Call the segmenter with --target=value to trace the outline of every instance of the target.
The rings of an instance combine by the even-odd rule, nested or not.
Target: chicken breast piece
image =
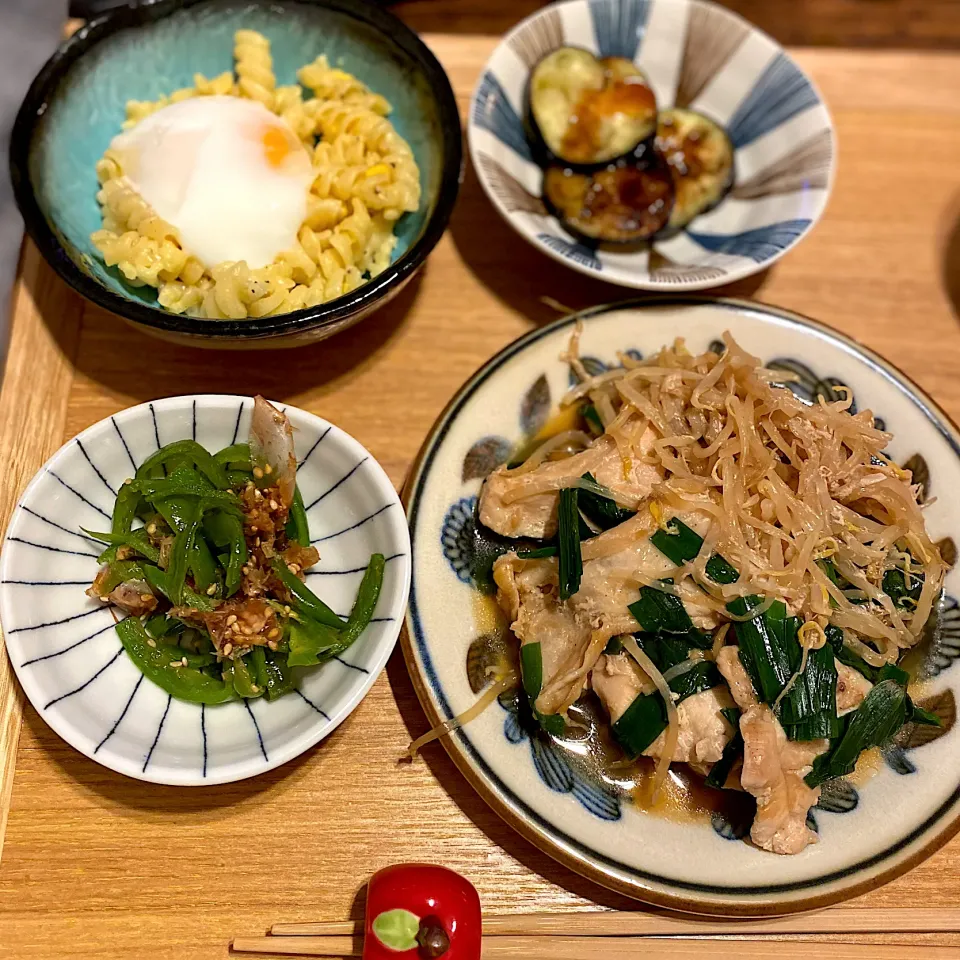
[[[643,673],[634,659],[628,655],[623,653],[614,655],[601,655],[590,674],[591,685],[610,717],[611,723],[616,723],[638,695],[654,693],[656,688],[652,681]]]
[[[677,745],[671,758],[672,762],[683,762],[714,763],[719,761],[728,742],[733,738],[734,728],[721,713],[721,709],[732,708],[734,703],[727,689],[721,686],[709,689],[688,697],[677,705],[679,729]],[[666,730],[643,753],[647,756],[661,758],[665,744]]]
[[[873,686],[860,672],[851,667],[837,661],[836,666],[838,675],[837,680],[836,694],[838,715],[842,715],[856,709],[862,702]]]
[[[584,562],[580,590],[565,602],[559,600],[557,559],[522,560],[513,552],[500,557],[494,564],[493,575],[498,588],[498,602],[510,620],[512,630],[523,643],[540,642],[543,665],[543,685],[536,708],[546,715],[563,711],[580,696],[588,674],[611,637],[639,630],[639,625],[627,608],[640,597],[640,578],[659,579],[674,569],[673,564],[650,542],[649,535],[656,526],[646,510],[623,525],[589,540],[583,547]],[[717,624],[716,613],[702,605],[702,594],[692,585],[681,593],[684,604],[695,625],[709,630]],[[684,513],[683,521],[702,526],[704,518]]]
[[[493,575],[498,588],[498,601],[511,621],[511,628],[522,644],[539,643],[541,647],[543,683],[536,705],[543,714],[553,714],[567,708],[579,695],[586,677],[612,633],[597,632],[589,619],[581,616],[571,604],[559,602],[557,561],[553,559],[538,561],[522,560],[512,553],[499,558],[494,566]]]
[[[750,679],[739,657],[739,648],[735,645],[730,645],[721,648],[718,654],[716,664],[721,674],[727,682],[734,700],[741,710],[746,710],[758,704],[758,700]]]
[[[628,501],[638,503],[650,496],[654,486],[663,479],[662,469],[642,462],[639,458],[650,450],[657,433],[638,419],[635,424],[634,458],[625,463],[614,440],[608,436],[602,436],[583,452],[558,461],[547,461],[530,471],[518,473],[503,466],[491,473],[484,484],[480,499],[479,514],[481,522],[492,530],[504,536],[541,538],[550,537],[556,532],[559,490],[571,479],[591,473],[597,481]]]
[[[719,760],[727,743],[733,738],[734,729],[720,711],[735,705],[725,687],[716,687],[688,697],[677,705],[679,728],[678,741],[671,760],[677,762],[713,764]],[[637,696],[655,693],[656,687],[628,654],[601,655],[591,673],[591,684],[614,723],[622,716]],[[661,757],[664,749],[666,732],[663,732],[644,752],[644,756]]]
[[[806,823],[807,812],[818,802],[821,789],[808,787],[803,778],[810,772],[814,759],[828,747],[828,740],[804,742],[788,741],[782,728],[769,706],[758,704],[747,708],[740,718],[740,728],[744,741],[744,752],[741,785],[757,799],[757,812],[751,830],[751,839],[760,848],[779,854],[796,854],[819,839]]]

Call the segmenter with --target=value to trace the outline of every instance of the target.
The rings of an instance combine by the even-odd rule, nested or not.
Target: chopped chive
[[[592,432],[597,436],[601,436],[605,431],[603,423],[596,408],[593,404],[586,404],[581,409],[581,415]]]
[[[878,681],[889,680],[893,680],[905,688],[908,686],[910,678],[908,672],[893,664],[886,664],[878,670]]]
[[[566,725],[563,716],[556,714],[546,715],[542,714],[537,711],[535,715],[542,728],[551,735],[557,737],[563,736],[566,729]]]
[[[638,756],[651,745],[667,726],[666,706],[660,693],[638,695],[624,713],[611,727],[614,736],[629,756]],[[675,702],[679,703],[691,696],[720,685],[723,681],[713,662],[703,661],[685,672],[672,678],[667,684],[676,696]]]
[[[650,536],[650,540],[656,548],[675,564],[679,566],[695,558],[698,554],[704,541],[698,534],[677,518],[675,517],[666,521],[665,528],[659,528]]]
[[[779,628],[779,621],[786,619],[786,609],[782,602],[776,600],[765,614],[759,615],[750,620],[733,622],[738,642],[740,659],[761,699],[768,704],[774,703],[792,674],[790,659]],[[727,604],[727,610],[738,616],[743,616],[762,602],[761,596],[739,597]]]
[[[907,721],[923,725],[942,727],[942,722],[939,716],[930,711],[918,706],[908,696],[908,710]]]
[[[924,575],[920,573],[912,573],[908,574],[901,568],[892,568],[885,571],[882,580],[882,589],[893,601],[898,608],[913,608],[919,599],[924,583]]]
[[[635,516],[634,512],[618,506],[612,495],[603,497],[598,491],[578,489],[579,496],[578,505],[580,512],[591,522],[601,530],[607,530],[617,526]],[[581,478],[597,485],[599,490],[607,489],[599,485],[593,476],[588,472]]]
[[[704,539],[675,516],[667,521],[664,528],[658,529],[649,538],[656,548],[678,566],[698,556]],[[708,576],[716,583],[725,584],[736,582],[739,578],[739,572],[721,555],[714,553],[707,562],[705,569]]]
[[[735,732],[733,737],[725,746],[720,760],[714,764],[704,782],[706,786],[716,789],[723,789],[728,777],[736,762],[743,755],[744,745],[743,737],[739,729],[739,710],[727,708],[721,711],[728,720],[734,727]],[[732,719],[727,715],[731,713],[737,715]]]
[[[627,606],[630,612],[646,633],[662,633],[687,634],[694,626],[684,607],[680,598],[644,584],[640,589],[640,599]],[[662,583],[672,583],[672,580],[663,580]]]
[[[531,701],[535,701],[541,692],[543,675],[541,643],[537,642],[523,644],[520,649],[521,668],[524,690]]]
[[[519,559],[529,560],[550,558],[557,555],[558,551],[556,546],[551,545],[549,546],[520,550],[516,552]]]
[[[559,595],[561,600],[566,600],[578,592],[582,575],[581,539],[579,529],[578,490],[574,488],[560,490],[558,514],[559,572]]]
[[[816,729],[836,726],[836,703],[837,671],[832,647],[827,643],[821,648],[809,651],[804,672],[798,676],[790,690],[780,703],[779,718],[785,728],[811,722],[820,717]],[[796,672],[802,659],[802,649],[796,637],[796,633],[791,624],[792,637],[784,637],[791,660],[792,672]],[[814,736],[796,736],[791,739],[816,739],[829,734],[818,734]]]
[[[868,663],[843,644],[843,630],[829,623],[825,630],[826,636],[834,652],[836,660],[857,671],[872,683],[876,683],[878,678],[879,670]]]
[[[806,776],[805,783],[814,788],[826,780],[847,775],[852,772],[862,751],[883,744],[903,726],[907,715],[907,696],[905,687],[893,679],[884,679],[875,685],[855,712],[844,717],[843,732],[831,745],[831,750],[815,759],[812,772]]]
[[[841,719],[834,713],[827,712],[815,715],[795,724],[784,724],[784,730],[789,740],[800,741],[810,741],[820,739],[833,739],[839,735],[841,728]]]
[[[714,553],[705,566],[705,571],[708,577],[717,584],[731,584],[736,582],[739,578],[739,572],[721,555]]]

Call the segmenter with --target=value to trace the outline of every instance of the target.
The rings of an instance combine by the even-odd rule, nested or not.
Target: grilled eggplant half
[[[604,164],[637,150],[639,146],[655,136],[657,125],[656,98],[644,74],[628,59],[616,57],[599,59],[587,50],[574,47],[562,47],[545,56],[532,71],[527,92],[527,119],[533,141],[550,160],[583,168]]]
[[[544,197],[551,210],[570,232],[582,239],[595,242],[630,243],[649,239],[668,223],[674,202],[674,189],[670,172],[663,163],[643,165],[621,162],[591,174],[557,166],[549,167],[544,175]]]
[[[673,177],[676,199],[670,216],[669,227],[673,231],[684,228],[697,216],[716,206],[723,198],[734,181],[734,154],[732,145],[725,131],[717,123],[702,115],[686,109],[671,109],[660,112],[655,144],[656,150],[668,166]]]

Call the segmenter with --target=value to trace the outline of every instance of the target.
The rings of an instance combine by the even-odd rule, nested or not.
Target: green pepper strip
[[[295,689],[294,678],[288,667],[287,655],[270,651],[266,655],[266,697],[268,701],[272,701],[291,692]]]
[[[255,681],[257,685],[262,691],[266,691],[267,681],[267,677],[265,648],[261,646],[254,646],[250,653],[250,663]]]
[[[226,574],[226,595],[231,596],[239,588],[242,578],[242,568],[249,557],[243,532],[243,525],[238,517],[215,510],[204,517],[203,525],[206,532],[216,546],[230,548],[225,566]]]
[[[173,461],[188,461],[193,463],[199,471],[207,477],[214,486],[221,490],[227,490],[229,485],[223,468],[208,451],[194,440],[182,440],[164,446],[145,461],[137,471],[136,476],[137,481],[149,479],[155,469],[169,464]]]
[[[145,567],[138,562],[134,561],[113,561],[108,567],[106,575],[98,587],[105,596],[122,583],[128,581],[145,579]]]
[[[345,650],[357,640],[372,619],[381,591],[386,560],[382,554],[375,553],[371,557],[358,590],[357,596],[346,625],[341,633],[338,652]]]
[[[215,462],[224,468],[234,465],[240,466],[248,472],[252,470],[251,457],[251,452],[249,443],[236,443],[222,449],[213,455]]]
[[[208,676],[195,667],[169,665],[183,658],[184,652],[177,647],[151,640],[139,618],[128,617],[116,625],[117,634],[125,650],[141,673],[172,696],[184,701],[214,705],[234,699],[234,689],[224,682]]]
[[[297,486],[294,491],[293,500],[290,507],[289,517],[285,530],[287,537],[303,547],[308,547],[310,543],[309,528],[301,492]]]
[[[338,630],[344,628],[345,622],[339,617],[296,576],[289,569],[280,557],[275,557],[271,562],[273,570],[292,596],[298,609],[320,623]]]
[[[299,621],[291,621],[289,625],[289,646],[288,665],[293,666],[311,666],[330,659],[340,651],[340,633],[329,626],[317,622],[306,616]]]
[[[210,584],[218,584],[219,580],[215,561],[207,543],[198,531],[195,535],[188,550],[187,562],[188,570],[192,574],[196,591],[205,595]],[[186,529],[194,510],[200,509],[200,517],[208,507],[209,499],[205,497],[198,502],[186,497],[172,497],[156,501],[156,508],[175,534],[179,534]]]
[[[144,569],[145,578],[153,590],[166,596],[171,602],[175,602],[172,595],[172,588],[170,582],[169,571],[165,572],[158,567],[146,565]],[[198,594],[184,584],[182,596],[182,605],[204,612],[211,612],[216,609],[216,604],[209,596]]]
[[[109,563],[116,559],[116,549],[122,546],[127,547],[155,563],[159,560],[159,550],[150,541],[145,529],[139,528],[124,534],[103,533],[80,528],[89,536],[103,543],[110,544],[110,548],[98,557],[98,563]]]
[[[233,659],[233,687],[237,694],[244,699],[252,699],[263,695],[265,689],[258,686],[255,675],[255,665],[248,662],[247,657],[238,657]]]
[[[175,605],[183,604],[183,594],[188,565],[200,519],[201,510],[199,504],[195,504],[191,511],[182,530],[177,533],[172,547],[169,565],[167,569],[168,596]]]
[[[166,479],[137,481],[143,495],[152,502],[170,498],[201,497],[209,504],[223,507],[239,514],[241,510],[237,497],[228,491],[220,491],[212,489],[203,477],[194,471],[179,471]]]
[[[120,488],[115,502],[111,526],[112,534],[126,534],[131,531],[141,497],[141,492],[135,483],[124,483]]]

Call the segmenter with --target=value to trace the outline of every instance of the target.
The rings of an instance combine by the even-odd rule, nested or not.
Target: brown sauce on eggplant
[[[664,160],[682,176],[697,177],[704,171],[704,165],[701,158],[701,149],[704,137],[700,130],[696,129],[689,130],[685,135],[681,136],[670,118],[661,118],[656,145],[657,150]]]
[[[598,153],[605,145],[603,137],[604,125],[618,114],[642,117],[648,116],[652,120],[656,112],[656,101],[654,93],[641,76],[608,79],[607,84],[599,90],[586,90],[574,107],[562,143],[562,155],[572,163],[593,163]]]
[[[627,242],[650,238],[668,222],[674,201],[673,178],[661,164],[643,168],[630,164],[615,164],[590,176],[556,166],[547,170],[544,181],[544,190],[547,200],[565,223],[586,237],[602,241]]]

